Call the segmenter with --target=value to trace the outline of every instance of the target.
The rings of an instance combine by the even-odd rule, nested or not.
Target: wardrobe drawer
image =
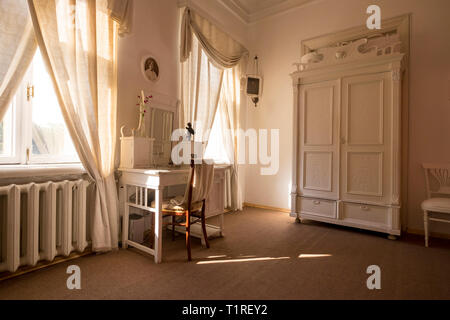
[[[336,202],[331,200],[318,199],[310,198],[305,198],[301,197],[299,200],[300,210],[301,213],[332,218],[336,218]]]
[[[373,225],[381,226],[385,226],[389,225],[390,208],[386,207],[354,203],[348,203],[344,202],[342,211],[341,219],[358,223]]]

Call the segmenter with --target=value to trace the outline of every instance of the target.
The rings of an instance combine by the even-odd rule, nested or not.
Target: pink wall
[[[130,128],[137,127],[138,119],[135,106],[136,97],[142,88],[148,93],[153,91],[176,98],[179,94],[179,44],[178,40],[179,28],[179,9],[177,0],[133,0],[132,32],[119,39],[118,60],[118,127],[125,125]],[[202,14],[221,27],[240,42],[246,42],[247,30],[245,25],[215,1],[193,0],[188,2],[195,8],[199,5]],[[147,81],[143,76],[140,69],[141,58],[148,53],[154,55],[160,63],[160,79],[155,83]]]
[[[177,0],[133,0],[132,32],[119,39],[118,58],[118,127],[125,125],[130,128],[137,127],[138,117],[135,107],[137,96],[142,88],[147,92],[155,91],[173,97],[177,97],[179,85],[178,72],[179,61],[178,48],[178,34],[179,30]],[[155,83],[147,81],[142,74],[140,67],[142,57],[150,53],[155,56],[159,62],[160,70],[160,79]]]
[[[119,39],[118,56],[118,136],[120,136],[120,126],[125,125],[129,128],[136,128],[138,124],[138,118],[136,100],[142,88],[146,93],[155,92],[174,98],[179,98],[180,81],[179,76],[179,16],[182,11],[178,6],[178,0],[133,0],[132,27],[131,33]],[[195,11],[198,7],[199,13],[209,19],[243,44],[247,43],[247,26],[232,14],[221,6],[219,2],[207,0],[190,0],[189,4]],[[140,68],[142,57],[148,54],[154,55],[160,63],[160,79],[155,83],[147,81],[142,74]],[[117,153],[117,162],[120,157]],[[118,139],[118,147],[121,141]]]
[[[289,207],[288,197],[291,178],[292,134],[292,85],[289,75],[294,69],[292,63],[300,60],[300,40],[310,38],[364,24],[367,18],[366,9],[370,4],[378,4],[381,8],[382,20],[411,12],[411,46],[410,79],[408,186],[408,228],[412,230],[423,230],[423,221],[420,203],[426,198],[423,172],[419,164],[426,162],[450,162],[450,34],[450,1],[446,0],[385,0],[381,1],[367,0],[322,0],[290,11],[251,26],[249,32],[251,47],[260,57],[260,69],[264,76],[263,97],[258,108],[248,108],[248,127],[259,128],[279,128],[281,141],[280,152],[281,156],[279,173],[275,176],[260,176],[258,166],[247,166],[245,202],[285,208]],[[431,225],[431,231],[450,233],[448,226],[439,226]]]

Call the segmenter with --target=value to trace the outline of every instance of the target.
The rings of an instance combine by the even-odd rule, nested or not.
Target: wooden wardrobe
[[[294,92],[293,169],[291,196],[291,215],[299,221],[307,219],[360,228],[386,233],[393,237],[400,235],[401,131],[401,86],[402,64],[404,54],[400,53],[400,43],[395,39],[387,37],[373,42],[363,39],[344,45],[331,46],[308,54],[298,66],[298,70],[292,74]]]

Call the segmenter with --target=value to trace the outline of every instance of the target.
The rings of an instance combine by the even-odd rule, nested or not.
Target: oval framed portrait
[[[160,68],[158,63],[155,57],[148,55],[143,58],[142,61],[141,65],[141,69],[145,78],[149,81],[156,82],[160,77]]]

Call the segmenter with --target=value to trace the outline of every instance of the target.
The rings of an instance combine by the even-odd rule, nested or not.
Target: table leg
[[[127,203],[125,201],[125,205],[122,224],[122,248],[126,249],[128,246],[127,242],[128,238],[129,224],[129,207]]]
[[[155,210],[156,208],[155,217],[155,237],[154,241],[155,251],[155,263],[161,263],[162,259],[162,202],[163,189],[155,189]]]
[[[219,217],[219,222],[220,232],[220,236],[223,237],[224,235],[224,213],[222,213]]]

